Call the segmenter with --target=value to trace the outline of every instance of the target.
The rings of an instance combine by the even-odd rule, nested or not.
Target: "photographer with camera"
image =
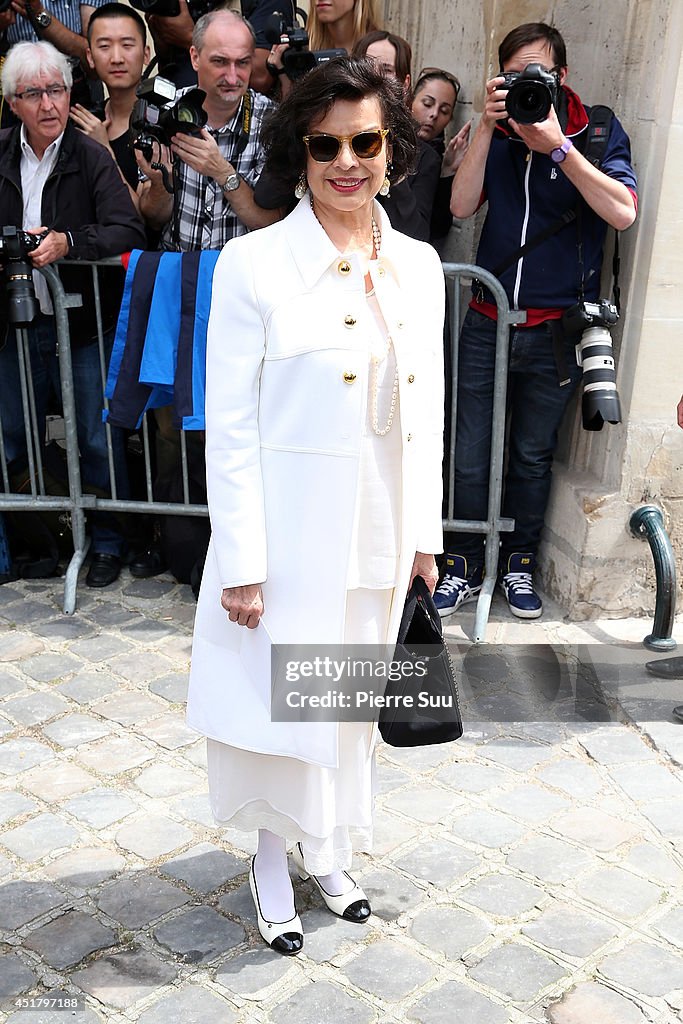
[[[458,218],[471,217],[485,200],[489,203],[475,262],[500,279],[513,309],[526,311],[526,323],[511,329],[508,392],[509,440],[502,515],[515,519],[515,531],[501,534],[499,581],[513,615],[532,619],[542,614],[542,603],[533,586],[533,573],[550,490],[552,461],[562,417],[582,374],[573,352],[578,332],[584,332],[579,348],[607,349],[616,311],[606,299],[598,303],[604,242],[608,224],[618,231],[628,228],[636,218],[637,197],[628,136],[608,108],[587,108],[567,85],[566,47],[558,30],[540,22],[515,27],[499,45],[500,74],[487,82],[484,111],[453,183],[451,211]],[[496,336],[496,305],[488,291],[475,281],[474,294],[460,335],[454,509],[456,519],[486,520],[487,509]],[[477,596],[483,581],[484,535],[464,532],[447,537],[445,573],[434,598],[443,616]],[[583,359],[587,390],[596,386],[590,356]],[[614,387],[614,368],[603,372],[605,392]]]
[[[67,58],[46,41],[13,46],[2,67],[2,91],[21,125],[0,132],[0,224],[8,252],[0,258],[5,267],[0,294],[0,411],[7,462],[25,458],[26,448],[17,341],[13,325],[27,326],[39,435],[44,438],[46,409],[51,387],[60,392],[56,328],[49,291],[42,275],[18,268],[21,262],[38,269],[59,260],[95,260],[145,246],[144,228],[109,153],[75,128],[69,119],[71,69]],[[66,291],[82,294],[83,306],[69,310],[69,318],[77,428],[83,483],[106,493],[109,489],[109,467],[105,428],[102,419],[102,388],[91,268],[63,265],[59,271]],[[86,584],[99,588],[113,582],[119,574],[125,543],[116,519],[100,512],[89,517],[93,553]],[[121,295],[122,275],[115,267],[100,284],[105,351],[110,350]],[[120,496],[126,484],[122,436],[114,436],[115,467]]]
[[[216,10],[204,15],[195,26],[190,56],[198,77],[199,87],[204,93],[203,108],[207,121],[205,129],[188,122],[184,131],[177,130],[169,139],[175,165],[173,191],[167,191],[170,172],[168,150],[155,140],[153,161],[137,148],[138,162],[146,177],[141,186],[140,209],[150,226],[162,230],[161,249],[181,251],[219,249],[230,239],[279,219],[279,212],[263,210],[254,203],[253,191],[266,159],[259,139],[263,118],[273,105],[271,101],[248,87],[254,49],[254,35],[250,26],[239,13],[229,10]]]

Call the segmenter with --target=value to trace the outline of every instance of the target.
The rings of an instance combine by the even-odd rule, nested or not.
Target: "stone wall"
[[[683,196],[679,181],[683,157],[683,4],[678,0],[486,0],[468,5],[450,0],[386,0],[387,26],[410,39],[415,51],[414,70],[431,63],[454,71],[464,83],[455,120],[456,127],[481,111],[485,80],[497,70],[497,45],[508,30],[525,21],[549,21],[560,27],[568,47],[569,82],[587,102],[605,102],[616,110],[631,138],[640,191],[638,224],[621,237],[623,317],[615,334],[623,423],[592,434],[582,430],[578,405],[569,414],[559,449],[541,559],[544,587],[562,602],[572,618],[650,613],[654,605],[654,576],[648,546],[630,536],[627,523],[632,509],[647,500],[662,506],[679,561],[679,593],[683,595],[683,434],[675,424],[675,407],[683,389]],[[469,261],[474,251],[474,224],[465,222],[454,229],[446,251],[449,258]],[[609,276],[605,277],[604,294],[609,294]]]

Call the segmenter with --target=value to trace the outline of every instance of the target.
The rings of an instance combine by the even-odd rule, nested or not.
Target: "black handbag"
[[[392,699],[380,711],[378,725],[382,737],[387,744],[397,747],[408,747],[443,743],[458,739],[464,732],[453,665],[443,637],[441,620],[425,581],[422,576],[416,576],[407,596],[394,655],[394,662],[410,663],[416,671],[401,671],[399,680],[389,681],[384,695]]]

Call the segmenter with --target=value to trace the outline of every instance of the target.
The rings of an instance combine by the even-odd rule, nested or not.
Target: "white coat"
[[[196,614],[187,715],[189,725],[208,736],[241,749],[291,756],[322,766],[337,767],[337,724],[332,722],[274,723],[247,669],[241,649],[247,629],[229,621],[220,603],[223,588],[262,582],[266,625],[274,643],[339,643],[343,642],[347,575],[355,506],[361,436],[368,389],[367,324],[371,315],[365,297],[364,277],[356,256],[342,258],[313,214],[307,195],[284,221],[228,242],[216,263],[208,332],[206,407],[206,451],[209,506],[212,532]],[[396,636],[415,552],[436,553],[442,550],[443,317],[445,288],[439,257],[433,248],[395,231],[377,203],[374,216],[381,221],[381,254],[372,276],[377,299],[394,343],[399,377],[399,414],[392,427],[402,433],[402,502],[397,583],[390,616],[389,639]]]

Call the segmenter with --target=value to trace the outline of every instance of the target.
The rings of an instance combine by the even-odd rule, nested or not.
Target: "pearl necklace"
[[[381,363],[388,358],[393,345],[392,335],[388,333],[386,349],[380,360],[375,354],[371,355],[370,404],[371,424],[374,433],[378,436],[385,436],[391,428],[397,407],[399,379],[398,366],[396,366],[389,410],[386,422],[383,428],[379,428],[378,415],[378,370]],[[373,217],[372,224],[373,243],[376,256],[379,256],[381,245],[381,232]],[[374,288],[366,296],[374,295]]]
[[[399,375],[397,366],[395,370],[389,413],[384,427],[379,429],[378,418],[378,369],[381,362],[388,357],[393,344],[392,337],[388,334],[386,350],[381,360],[374,355],[371,356],[371,425],[374,433],[378,436],[385,436],[391,428],[396,410],[398,395]]]
[[[395,415],[398,399],[399,373],[396,365],[389,411],[385,425],[380,429],[378,418],[378,369],[382,362],[387,359],[393,345],[393,340],[391,334],[387,334],[387,343],[385,351],[380,359],[371,353],[370,398],[370,413],[372,430],[378,436],[385,436],[391,429]],[[371,223],[373,245],[375,256],[379,257],[381,246],[381,231],[373,216]],[[311,209],[319,222],[315,209],[313,193],[309,193]],[[374,295],[374,287],[366,295]]]

